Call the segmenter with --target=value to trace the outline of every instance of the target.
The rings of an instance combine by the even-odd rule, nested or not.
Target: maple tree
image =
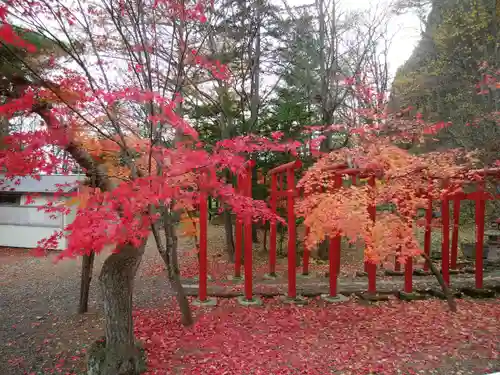
[[[377,263],[398,252],[402,262],[407,256],[416,256],[421,252],[413,235],[413,219],[417,214],[417,210],[426,206],[428,196],[438,198],[443,192],[438,184],[429,190],[429,182],[439,176],[444,179],[452,178],[462,171],[463,167],[454,162],[455,152],[421,156],[412,155],[382,138],[367,137],[355,149],[342,149],[331,153],[323,157],[305,174],[299,184],[305,191],[304,197],[297,205],[297,212],[305,218],[305,223],[310,229],[306,242],[309,248],[328,237],[333,237],[339,233],[354,241],[359,237],[366,242],[366,258]],[[346,163],[348,158],[355,167],[383,179],[383,183],[376,184],[373,188],[366,184],[338,188],[334,185],[336,173],[341,173],[342,169],[332,169],[337,165]],[[377,216],[375,222],[369,217],[369,205],[381,205],[391,203],[397,207],[395,211],[387,211]]]
[[[389,137],[380,135],[380,126],[370,126],[360,132],[355,147],[339,149],[323,156],[305,173],[298,185],[304,191],[304,195],[295,206],[298,216],[304,218],[304,224],[310,229],[306,234],[305,247],[310,250],[325,240],[339,236],[344,236],[354,243],[359,239],[365,243],[365,260],[371,263],[381,264],[388,259],[394,259],[401,264],[405,263],[407,258],[422,256],[426,258],[449,300],[451,310],[455,310],[456,306],[439,272],[432,264],[430,258],[422,252],[416,238],[415,225],[419,209],[426,209],[429,199],[441,201],[462,189],[463,181],[477,181],[481,179],[472,167],[478,162],[474,154],[457,149],[415,155],[394,144],[394,140],[416,142],[426,134],[433,134],[442,128],[439,123],[429,126],[417,117],[417,124],[421,122],[420,135],[418,127],[414,127],[409,135],[406,128],[402,137],[396,137],[393,131]],[[336,176],[341,175],[350,168],[356,169],[362,178],[359,184],[348,186],[344,184],[338,185]],[[393,207],[378,213],[374,217],[369,213],[378,206]],[[370,178],[377,179],[378,183],[369,184]]]

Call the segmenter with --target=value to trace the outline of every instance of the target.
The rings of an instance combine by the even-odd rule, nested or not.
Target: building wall
[[[43,206],[53,199],[53,195],[51,194],[36,195],[36,196],[31,195],[31,201],[32,202],[28,204],[28,198],[30,195],[26,194],[25,194],[21,196],[21,201],[20,205],[23,206],[27,206],[25,205],[32,206]]]
[[[9,247],[27,248],[29,249],[37,247],[37,242],[52,235],[58,228],[16,225],[0,225],[0,246]],[[61,239],[56,250],[63,250],[66,246],[66,239]]]
[[[38,208],[53,200],[53,196],[49,195],[43,195],[35,197],[35,201],[31,204],[27,205],[27,195],[23,195],[19,206],[0,206],[0,246],[28,248],[35,248],[38,241],[51,235],[56,231],[62,229],[74,219],[74,212],[66,217],[60,213],[47,213],[43,211],[39,211]],[[57,249],[61,250],[66,247],[66,240],[62,238]],[[73,206],[72,210],[77,210]]]

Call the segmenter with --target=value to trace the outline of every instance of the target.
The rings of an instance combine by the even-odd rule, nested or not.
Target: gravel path
[[[79,298],[81,260],[66,260],[55,264],[49,258],[35,258],[20,250],[0,249],[0,309],[1,313],[0,328],[0,375],[18,375],[57,367],[59,357],[74,357],[74,362],[79,363],[78,357],[85,354],[73,352],[74,348],[84,347],[98,336],[102,327],[100,294],[96,281],[106,254],[96,257],[89,301],[90,312],[82,316],[76,314]],[[171,295],[165,278],[160,276],[152,278],[144,274],[148,267],[161,262],[154,245],[148,245],[137,278],[134,297],[136,306],[159,305]],[[71,368],[71,364],[66,363],[58,365],[65,368]]]

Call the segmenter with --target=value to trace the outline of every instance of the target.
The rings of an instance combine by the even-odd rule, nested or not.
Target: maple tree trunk
[[[133,284],[145,247],[145,243],[138,247],[128,244],[120,246],[115,253],[111,254],[104,262],[99,278],[104,301],[105,329],[105,339],[95,343],[89,352],[88,375],[138,375],[146,369],[143,354],[135,342],[133,328],[132,308]]]
[[[175,227],[171,217],[168,212],[164,211],[163,217],[164,219],[164,230],[166,241],[165,257],[164,260],[167,265],[167,273],[173,290],[174,290],[181,314],[181,323],[185,326],[191,326],[194,322],[192,312],[188,300],[181,282],[178,260],[178,242]]]
[[[279,237],[279,244],[278,253],[281,255],[283,255],[283,251],[285,235],[284,229],[283,225],[280,224],[278,227]]]
[[[192,312],[185,292],[180,279],[180,273],[178,264],[177,243],[177,238],[172,218],[170,214],[164,209],[163,216],[163,226],[166,243],[164,247],[156,222],[152,226],[152,230],[159,253],[164,262],[167,272],[168,279],[176,297],[181,314],[181,323],[185,326],[191,326],[194,322]]]
[[[88,304],[90,287],[93,271],[93,267],[95,255],[94,251],[89,255],[84,255],[82,258],[81,289],[80,287],[80,300],[79,304],[78,313],[82,314],[88,312]]]
[[[231,211],[228,206],[224,204],[224,209],[222,213],[223,217],[225,231],[226,251],[228,255],[228,260],[235,263],[235,246],[233,232],[233,223]],[[224,170],[226,181],[232,181],[233,177],[228,169]],[[223,138],[228,138],[230,134],[226,134],[227,130],[226,128],[223,135]]]
[[[257,243],[259,242],[258,235],[258,225],[260,224],[254,223],[252,225],[252,241],[253,243]]]
[[[269,228],[269,224],[266,222],[264,226],[263,243],[263,248],[264,252],[266,252],[268,251],[267,246],[267,239]]]
[[[4,137],[8,136],[9,134],[9,127],[10,125],[8,119],[5,117],[1,117],[0,120],[0,149],[2,149],[6,147],[3,141],[4,141]],[[0,168],[0,172],[2,169],[3,168]]]
[[[442,289],[443,293],[447,300],[451,312],[457,312],[457,307],[455,299],[453,295],[448,287],[445,282],[442,275],[436,267],[430,258],[427,254],[423,253],[422,255],[425,259],[431,271],[435,276]]]
[[[226,249],[227,254],[230,261],[233,262],[235,261],[235,248],[233,232],[233,225],[231,211],[226,208],[223,213],[224,225],[225,229]]]
[[[326,240],[322,241],[318,246],[318,258],[322,260],[328,260],[329,256],[329,242],[327,238]]]

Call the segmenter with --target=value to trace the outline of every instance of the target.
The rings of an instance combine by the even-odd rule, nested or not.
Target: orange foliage
[[[298,202],[296,206],[296,213],[300,216],[305,217],[304,223],[310,230],[309,234],[306,238],[306,247],[311,248],[323,240],[327,237],[332,237],[340,233],[355,242],[357,238],[364,238],[371,227],[371,221],[369,217],[367,209],[369,196],[366,187],[353,187],[351,188],[342,188],[336,191],[318,192],[310,195]]]
[[[417,209],[426,207],[428,196],[438,199],[445,190],[443,180],[453,181],[466,169],[457,163],[459,155],[457,151],[442,153],[432,153],[421,156],[412,155],[406,151],[382,139],[367,139],[354,148],[337,150],[323,157],[305,173],[298,186],[304,189],[304,197],[297,202],[296,209],[297,215],[303,218],[310,231],[305,240],[306,247],[310,249],[329,237],[333,237],[339,234],[354,242],[359,239],[365,240],[365,258],[373,262],[380,262],[390,255],[397,255],[401,258],[418,255],[420,251],[413,227]],[[331,168],[341,164],[348,164],[350,168],[358,168],[377,177],[383,183],[377,183],[373,188],[367,185],[367,180],[363,178],[358,186],[336,188],[334,184],[336,171]],[[377,214],[374,223],[369,216],[369,206],[393,204],[397,209]],[[471,159],[463,156],[464,161]]]
[[[73,105],[81,101],[82,97],[82,93],[71,89],[57,88],[53,88],[50,90],[44,90],[41,94],[44,101],[51,103],[61,103],[61,102],[66,104]]]
[[[80,142],[91,155],[94,158],[107,168],[109,176],[115,179],[124,180],[131,178],[131,170],[122,159],[123,152],[117,139],[100,139],[89,136],[80,135]],[[140,138],[136,136],[128,136],[124,138],[128,147],[139,155],[135,157],[135,166],[144,173],[148,172],[149,159],[148,155],[149,147],[148,148],[149,141]],[[152,174],[156,169],[155,162],[152,165]]]
[[[79,142],[90,154],[94,159],[107,169],[109,177],[117,183],[131,178],[131,170],[124,162],[122,157],[123,153],[120,144],[124,144],[118,137],[110,139],[100,139],[90,135],[86,132],[84,127],[75,127],[74,132],[74,136]],[[135,151],[134,160],[134,166],[140,170],[145,175],[149,175],[149,141],[135,136],[126,136],[125,143],[129,149]],[[188,214],[183,214],[180,221],[180,235],[191,237],[196,237],[199,231],[198,218],[190,218]],[[180,186],[197,188],[198,180],[198,176],[194,173],[186,173],[181,176],[169,178],[169,183],[175,186]],[[95,189],[83,187],[80,191],[77,197],[73,198],[68,204],[74,205],[77,204],[80,208],[85,207],[86,202]],[[173,209],[177,211],[193,211],[196,206],[190,198],[177,198],[174,203]],[[152,159],[151,174],[156,174],[156,164],[154,159]]]
[[[399,261],[403,263],[405,256],[415,256],[420,254],[420,250],[419,245],[414,235],[413,228],[411,224],[406,223],[402,217],[391,213],[384,212],[378,215],[375,222],[372,226],[372,230],[366,241],[368,241],[365,252],[365,257],[373,261],[378,263],[392,255],[399,255]]]
[[[195,217],[191,217],[187,214],[185,213],[181,215],[180,222],[180,226],[181,232],[179,233],[183,236],[190,237],[198,237],[199,235],[199,219]]]
[[[81,185],[78,190],[78,194],[77,195],[70,198],[66,203],[69,206],[76,206],[80,209],[85,208],[89,199],[93,194],[100,193],[100,189],[98,188],[93,188],[88,186],[82,185]]]

